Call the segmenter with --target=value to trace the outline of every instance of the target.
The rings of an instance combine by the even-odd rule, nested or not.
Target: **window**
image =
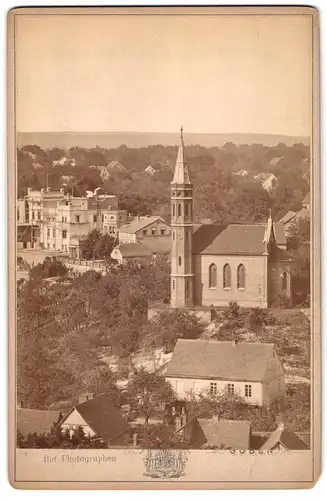
[[[67,230],[63,230],[62,233],[62,238],[65,239],[67,238]]]
[[[55,238],[55,229],[53,229],[53,238]]]
[[[102,222],[104,222],[104,215],[102,213]]]
[[[237,288],[240,289],[245,289],[245,268],[243,264],[240,264],[237,269]]]
[[[166,233],[166,228],[162,227],[161,226],[160,231],[161,235],[165,235]]]
[[[252,395],[252,385],[248,384],[246,384],[245,387],[245,397],[251,397]]]
[[[178,217],[181,217],[181,203],[178,203]]]
[[[172,234],[172,238],[174,242],[175,240],[175,232],[173,229]]]
[[[155,227],[151,228],[152,237],[153,236],[155,236],[157,232]]]
[[[285,272],[283,272],[282,277],[282,291],[287,291],[287,273]]]
[[[231,268],[229,264],[225,264],[223,270],[223,288],[226,289],[231,288]]]
[[[175,203],[173,203],[172,206],[172,212],[174,218],[175,216]]]
[[[182,259],[180,255],[178,259],[179,266],[181,266],[182,262]]]
[[[217,288],[217,269],[216,265],[212,263],[209,267],[209,288]]]
[[[174,279],[172,283],[173,287],[173,290],[175,290],[175,281]]]
[[[97,222],[97,215],[93,215],[93,222]]]
[[[189,216],[189,206],[186,202],[185,207],[185,217],[188,218]]]
[[[235,392],[235,388],[234,384],[229,383],[228,385],[227,383],[227,393],[229,396],[233,396]]]
[[[190,296],[190,286],[188,278],[186,281],[186,297],[189,298]]]
[[[80,215],[76,215],[75,218],[77,223],[81,222],[80,221]]]
[[[47,236],[49,239],[50,235],[50,229],[47,229]]]
[[[32,214],[32,218],[34,221],[35,217],[35,214],[33,210]]]
[[[143,236],[146,236],[147,232],[146,228],[144,231],[143,229]]]
[[[210,394],[212,395],[216,395],[217,393],[217,384],[216,382],[212,382],[211,384],[210,382]]]

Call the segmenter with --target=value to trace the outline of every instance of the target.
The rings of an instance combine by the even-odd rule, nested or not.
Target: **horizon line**
[[[31,131],[16,131],[16,134],[47,134],[45,133],[52,134],[109,134],[167,134],[180,135],[180,128],[176,132],[158,131],[144,131],[122,130],[108,131],[77,130],[73,131],[71,130],[61,131],[57,130]],[[280,132],[281,133],[272,132],[274,133],[262,132],[198,132],[190,131],[188,132],[183,129],[184,135],[197,134],[207,135],[211,134],[220,135],[261,135],[278,136],[297,137],[310,138],[310,134],[291,134]]]

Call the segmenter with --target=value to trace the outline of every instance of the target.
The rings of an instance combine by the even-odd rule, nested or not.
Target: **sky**
[[[88,15],[52,16],[18,15],[16,19],[16,52],[17,132],[67,131],[101,131],[176,132],[183,123],[184,131],[198,133],[253,133],[309,136],[311,121],[311,16],[304,16],[92,16]]]

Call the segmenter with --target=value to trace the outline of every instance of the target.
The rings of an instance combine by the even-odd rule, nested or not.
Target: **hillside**
[[[98,146],[105,148],[115,148],[123,144],[131,148],[137,148],[152,145],[160,144],[164,146],[177,144],[179,139],[179,133],[126,132],[17,132],[17,146],[21,147],[25,145],[37,145],[44,149],[57,147],[66,149],[71,147],[92,148]],[[288,146],[298,143],[309,144],[309,137],[304,137],[262,134],[204,133],[184,133],[185,144],[198,144],[204,147],[221,147],[227,142],[231,142],[236,145],[247,144],[262,144],[266,146],[274,146],[279,143],[283,143]]]

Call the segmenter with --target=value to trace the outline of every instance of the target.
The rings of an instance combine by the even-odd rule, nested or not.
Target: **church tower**
[[[172,240],[171,261],[171,307],[176,308],[184,308],[193,305],[193,293],[194,279],[192,262],[193,208],[193,187],[190,181],[188,169],[185,155],[183,137],[183,128],[181,128],[181,137],[177,157],[173,179],[171,183],[171,236]]]

